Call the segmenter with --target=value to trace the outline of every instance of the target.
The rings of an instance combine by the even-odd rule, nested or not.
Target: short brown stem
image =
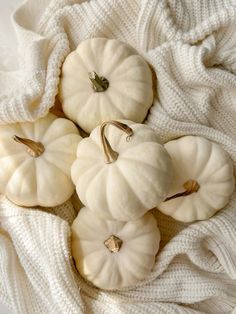
[[[112,149],[110,144],[105,135],[105,129],[107,125],[112,125],[116,127],[124,132],[128,135],[127,137],[127,141],[133,134],[133,130],[127,125],[118,121],[111,120],[111,121],[104,122],[101,126],[101,139],[103,147],[105,158],[105,162],[109,164],[110,163],[112,163],[116,161],[119,155],[118,152],[117,152]]]
[[[113,235],[111,235],[104,243],[105,245],[111,253],[115,253],[119,252],[123,243],[123,241],[119,238]]]
[[[195,180],[187,180],[183,185],[183,186],[185,189],[185,191],[180,193],[178,193],[165,199],[165,201],[164,202],[177,198],[184,196],[185,196],[189,195],[198,191],[200,187],[199,183]]]
[[[22,138],[16,135],[14,135],[13,138],[14,142],[15,140],[16,142],[24,145],[27,146],[27,151],[29,155],[35,158],[40,157],[38,156],[42,155],[45,150],[45,149],[42,143],[33,141],[33,140],[25,138]]]
[[[101,77],[94,71],[88,73],[89,77],[90,80],[92,84],[92,88],[93,88],[95,92],[103,92],[107,90],[109,86],[109,82],[105,77],[101,76]]]

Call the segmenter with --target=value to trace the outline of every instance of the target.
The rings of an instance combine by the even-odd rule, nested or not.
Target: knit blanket
[[[83,40],[92,37],[117,38],[132,45],[151,64],[157,75],[155,100],[146,121],[159,135],[163,142],[188,134],[203,136],[220,144],[230,155],[236,166],[236,4],[234,0],[93,0],[89,1],[71,0],[28,0],[15,12],[12,19],[18,42],[17,65],[14,69],[0,68],[0,124],[18,121],[32,121],[47,114],[48,110],[53,106],[58,85],[61,65],[67,54]],[[192,313],[223,314],[236,312],[236,195],[234,194],[228,206],[209,220],[187,225],[179,223],[155,210],[155,214],[162,238],[160,251],[157,256],[155,265],[151,273],[146,279],[135,286],[111,292],[102,291],[84,281],[74,267],[70,247],[70,225],[76,216],[79,204],[75,195],[66,203],[55,208],[25,209],[12,204],[2,196],[0,202],[0,299],[17,314],[113,313]]]

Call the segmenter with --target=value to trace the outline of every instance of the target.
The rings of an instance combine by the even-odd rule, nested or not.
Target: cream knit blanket
[[[230,154],[236,165],[236,0],[92,0],[88,2],[76,0],[28,0],[14,14],[13,21],[18,41],[18,68],[10,71],[0,69],[0,123],[31,120],[44,116],[53,104],[57,89],[61,65],[66,55],[87,37],[100,37],[117,38],[134,46],[148,61],[157,72],[157,97],[146,122],[156,130],[164,142],[178,136],[189,134],[201,135],[222,145]],[[2,197],[0,207],[0,299],[16,313],[22,314],[113,313],[198,313],[217,314],[232,313],[236,307],[236,195],[229,205],[212,219],[187,226],[155,212],[162,236],[162,247],[151,275],[137,286],[113,292],[103,292],[84,282],[75,270],[70,251],[70,225],[76,215],[76,198],[74,197],[64,205],[44,211],[16,207]]]

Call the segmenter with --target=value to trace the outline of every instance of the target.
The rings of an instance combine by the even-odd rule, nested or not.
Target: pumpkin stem
[[[45,149],[42,143],[33,141],[33,140],[25,138],[22,138],[16,135],[14,135],[13,138],[13,140],[17,142],[26,146],[27,146],[27,150],[28,154],[35,158],[40,157],[38,156],[42,155],[45,150]]]
[[[111,253],[115,253],[119,252],[121,247],[123,243],[123,241],[119,238],[113,235],[111,235],[104,243],[105,245]]]
[[[199,183],[195,180],[187,180],[183,185],[183,186],[185,189],[185,191],[181,193],[178,193],[165,199],[165,201],[164,202],[177,198],[184,196],[185,196],[189,195],[198,191],[200,187]]]
[[[90,80],[92,84],[92,88],[93,88],[95,92],[103,92],[107,90],[109,86],[109,82],[106,78],[102,76],[98,76],[98,74],[94,71],[88,73],[89,77]]]
[[[112,149],[110,144],[107,139],[105,135],[105,129],[108,124],[109,126],[109,124],[114,126],[126,133],[128,135],[127,137],[127,141],[133,134],[133,130],[127,125],[123,123],[113,120],[105,122],[101,125],[101,139],[105,156],[105,162],[109,164],[110,163],[112,163],[116,161],[119,155],[118,152],[117,152]]]

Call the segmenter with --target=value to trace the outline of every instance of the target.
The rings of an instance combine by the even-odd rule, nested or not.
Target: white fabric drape
[[[18,62],[14,69],[0,68],[0,123],[8,123],[16,121],[32,121],[46,114],[53,105],[58,85],[61,64],[68,53],[83,40],[90,37],[117,38],[135,47],[152,66],[157,75],[156,91],[157,96],[146,121],[160,136],[163,142],[187,134],[200,135],[218,143],[228,152],[236,166],[236,4],[234,0],[177,0],[160,0],[156,1],[138,0],[94,0],[88,1],[65,0],[28,0],[12,15],[18,44],[16,55]],[[189,225],[181,224],[155,210],[157,222],[162,234],[161,250],[158,255],[154,269],[148,278],[136,286],[112,292],[106,292],[95,288],[81,279],[74,266],[70,250],[70,225],[76,215],[78,206],[75,196],[62,206],[48,209],[26,209],[15,206],[2,196],[0,205],[0,299],[16,313],[64,313],[198,313],[217,314],[232,313],[236,307],[236,195],[233,196],[229,205],[210,220]]]

